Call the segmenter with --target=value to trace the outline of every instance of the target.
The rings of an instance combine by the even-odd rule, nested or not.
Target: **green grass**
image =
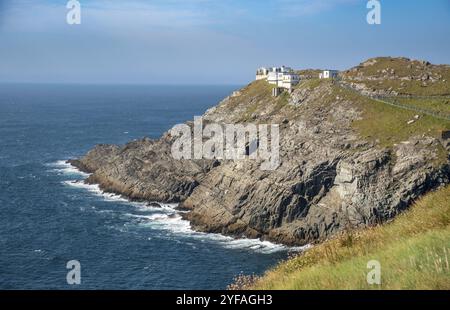
[[[397,143],[404,141],[413,136],[420,136],[424,134],[435,137],[439,136],[442,130],[450,130],[450,122],[427,115],[422,115],[419,113],[389,106],[380,102],[369,100],[370,102],[358,102],[364,106],[364,114],[363,119],[355,121],[353,125],[360,133],[365,138],[379,141],[379,145],[383,146],[390,147]],[[406,124],[418,114],[422,117],[420,119],[411,124]]]
[[[329,80],[312,79],[302,81],[296,88],[307,89],[311,91],[321,86],[331,86],[332,92],[328,95],[321,98],[317,103],[324,107],[333,104],[338,96],[343,100],[351,101],[362,113],[362,118],[353,122],[352,126],[361,138],[373,142],[380,147],[392,148],[396,144],[415,136],[419,137],[425,135],[433,137],[440,137],[442,131],[450,129],[450,121],[419,113],[415,111],[411,111],[394,107],[332,84]],[[291,107],[288,103],[289,95],[286,91],[277,97],[272,97],[271,92],[274,86],[269,84],[265,81],[258,81],[252,83],[241,91],[242,95],[234,99],[238,103],[246,105],[239,122],[245,122],[254,121],[252,116],[257,115],[264,111],[269,115],[276,115],[282,110],[292,117],[301,112],[294,110],[300,108]],[[432,100],[413,99],[401,98],[401,103],[438,111],[449,111],[447,100],[440,99]],[[447,152],[439,145],[436,150],[438,157],[435,162],[439,164],[447,160]],[[416,114],[421,117],[413,123],[408,125],[409,121],[415,119]],[[292,113],[287,113],[288,109],[293,109]],[[228,108],[233,109],[232,105]]]
[[[260,80],[252,82],[245,87],[240,90],[241,95],[235,98],[231,98],[232,104],[229,105],[230,108],[233,108],[233,104],[236,105],[240,104],[243,102],[248,102],[252,100],[255,102],[266,100],[271,97],[272,86],[264,80]]]
[[[304,77],[309,78],[318,78],[320,73],[323,71],[319,69],[303,69],[301,70],[297,70],[296,73]]]
[[[339,95],[340,100],[350,101],[361,112],[361,119],[354,121],[352,126],[362,139],[372,142],[379,147],[391,148],[395,145],[414,137],[420,137],[424,135],[434,137],[440,137],[442,131],[450,130],[450,121],[416,112],[394,107],[332,84],[330,80],[311,79],[302,81],[297,87],[297,91],[303,89],[313,91],[320,87],[326,88],[331,87],[331,92],[323,95],[317,100],[317,104],[325,108],[336,103],[336,99]],[[254,122],[264,122],[272,117],[277,116],[293,119],[303,112],[302,105],[295,107],[288,104],[290,96],[286,91],[277,97],[272,97],[272,90],[274,86],[262,80],[251,83],[240,91],[241,95],[230,100],[225,109],[232,110],[242,110],[236,121],[241,123]],[[437,111],[448,111],[448,101],[443,99],[428,100],[400,98],[401,103]],[[438,156],[432,161],[438,165],[446,162],[448,154],[442,146],[438,145],[435,151]],[[419,120],[415,120],[416,115],[420,116]],[[414,119],[412,125],[407,123]]]
[[[283,91],[283,92],[276,100],[276,102],[274,110],[272,113],[276,113],[277,112],[288,105],[289,100],[290,96],[288,92],[287,91]]]
[[[447,82],[439,81],[432,83],[428,83],[426,87],[422,85],[422,82],[418,81],[385,80],[380,81],[364,80],[362,81],[347,79],[348,82],[361,83],[365,85],[369,88],[376,90],[388,90],[390,89],[396,91],[400,95],[427,96],[449,96],[450,94],[449,80],[445,80]]]
[[[402,94],[425,96],[435,96],[450,95],[450,67],[442,65],[425,65],[418,61],[411,61],[403,58],[379,57],[374,64],[365,66],[358,66],[358,71],[349,71],[344,74],[344,78],[348,81],[365,84],[368,87],[377,90],[386,90],[390,89]],[[424,82],[420,80],[408,80],[409,77],[420,77],[425,74],[430,74],[430,77],[434,77],[436,81],[432,82],[428,80]],[[383,79],[386,74],[392,75],[391,70],[393,70],[396,79]],[[368,77],[377,78],[377,80],[370,80]],[[357,78],[364,79],[358,82]],[[386,70],[389,72],[382,72]]]
[[[248,278],[251,280],[237,280],[238,286],[232,284],[231,288],[257,289],[286,289],[290,290],[299,289],[450,289],[450,271],[449,267],[450,253],[450,185],[440,190],[429,194],[418,201],[407,211],[397,217],[390,223],[362,230],[349,231],[313,247],[302,254],[283,262],[260,278]],[[366,264],[371,260],[378,260],[381,265],[381,285],[369,285],[365,279],[369,271]]]
[[[450,98],[446,99],[431,99],[409,98],[395,98],[395,101],[402,104],[410,106],[425,109],[437,113],[441,115],[450,117]]]
[[[393,69],[396,76],[401,77],[407,77],[412,75],[416,76],[428,72],[433,74],[437,74],[441,76],[448,81],[450,77],[450,68],[445,66],[439,65],[429,65],[427,66],[418,61],[409,60],[404,58],[378,57],[375,63],[364,67],[359,66],[359,72],[350,72],[346,73],[346,77],[352,77],[356,76],[360,72],[362,72],[364,76],[381,77],[386,74],[381,71],[384,70],[389,70]],[[372,61],[372,59],[368,61]]]
[[[360,135],[364,139],[375,142],[378,146],[391,148],[395,144],[408,140],[411,136],[418,136],[427,135],[433,137],[439,137],[444,130],[450,130],[450,121],[422,114],[414,111],[410,111],[391,106],[358,94],[345,89],[340,89],[338,93],[342,97],[355,103],[362,111],[362,118],[353,122],[352,126]],[[438,155],[437,164],[447,160],[447,154],[441,145],[436,149]],[[410,125],[408,121],[413,120],[415,115],[419,115],[421,117]]]
[[[258,119],[254,120],[252,116],[259,113],[263,110],[270,110],[269,114],[276,114],[282,109],[288,106],[288,101],[290,97],[289,93],[287,91],[283,91],[278,97],[272,97],[272,91],[275,86],[270,84],[266,80],[261,80],[249,84],[246,88],[241,91],[242,95],[236,99],[237,102],[251,102],[247,107],[239,121],[245,123],[245,122],[254,121],[258,122]]]
[[[329,81],[330,80],[326,80],[317,78],[318,79],[313,79],[305,80],[301,81],[296,87],[301,89],[306,88],[310,89],[308,90],[313,90],[319,86],[323,83],[328,83]]]
[[[250,83],[248,86],[241,90],[241,96],[233,100],[236,104],[240,104],[243,102],[252,102],[248,105],[239,122],[247,122],[252,120],[252,115],[258,111],[264,104],[270,103],[274,99],[272,96],[272,89],[275,87],[264,80],[261,80]],[[233,109],[232,104],[228,108]]]

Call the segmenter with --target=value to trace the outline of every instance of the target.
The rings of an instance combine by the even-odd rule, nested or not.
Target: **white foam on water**
[[[119,195],[102,191],[98,185],[94,184],[88,184],[80,180],[62,181],[65,185],[85,190],[99,197],[101,197],[106,201],[126,203],[133,207],[140,212],[154,212],[150,214],[142,214],[126,213],[125,216],[142,219],[141,225],[149,226],[154,229],[164,230],[180,237],[187,237],[197,239],[202,241],[211,241],[219,244],[225,248],[232,249],[247,250],[265,254],[269,254],[284,251],[303,251],[310,246],[300,247],[288,247],[283,245],[257,239],[249,239],[245,238],[237,239],[232,237],[219,234],[199,232],[192,230],[189,221],[183,219],[181,215],[182,211],[176,210],[177,204],[156,203],[160,207],[150,205],[145,202],[133,202]],[[64,161],[59,161],[49,165],[57,170],[69,175],[77,174],[88,177],[89,174],[84,173]]]
[[[54,168],[51,170],[54,171],[67,175],[78,175],[84,177],[88,177],[90,174],[81,171],[77,168],[75,167],[63,160],[60,160],[53,163],[46,164],[47,168],[48,167]]]
[[[153,202],[154,203],[158,205],[159,206],[153,206],[153,205],[141,202],[132,202],[128,202],[133,205],[138,210],[143,212],[152,211],[159,211],[163,210],[169,212],[175,212],[175,210],[174,210],[177,206],[177,204],[165,204]]]
[[[63,181],[62,183],[69,186],[77,188],[86,190],[95,195],[101,197],[106,201],[115,202],[130,203],[127,199],[119,195],[112,193],[104,192],[104,191],[100,189],[99,185],[95,184],[88,184],[83,181],[85,180],[70,180],[66,181]]]
[[[148,220],[149,221],[160,221],[165,220],[169,218],[169,215],[165,214],[159,213],[148,215],[143,215],[137,214],[127,213],[124,215],[131,217]]]
[[[182,219],[180,215],[174,212],[175,213],[155,213],[148,215],[133,214],[129,213],[125,214],[127,216],[142,219],[143,221],[140,225],[148,226],[152,228],[156,228],[168,231],[176,235],[188,236],[192,236],[197,233],[190,228],[190,223],[187,221]]]
[[[142,219],[144,221],[140,224],[154,228],[166,230],[176,235],[197,239],[212,241],[228,249],[243,249],[265,254],[269,254],[284,251],[301,251],[305,249],[305,247],[288,247],[283,245],[257,239],[251,239],[243,238],[239,239],[219,234],[199,232],[192,230],[189,221],[183,219],[176,211],[172,209],[173,213],[156,213],[148,215],[142,215],[127,213],[126,216]]]

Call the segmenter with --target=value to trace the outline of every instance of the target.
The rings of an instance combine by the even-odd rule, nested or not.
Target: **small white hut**
[[[338,77],[338,73],[340,73],[336,70],[325,70],[319,74],[319,78],[322,79],[334,79]]]

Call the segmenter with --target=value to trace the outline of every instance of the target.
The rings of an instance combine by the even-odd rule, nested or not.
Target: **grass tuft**
[[[450,251],[450,185],[437,191],[430,193],[419,200],[408,210],[389,223],[361,230],[351,230],[313,247],[303,253],[280,264],[261,277],[248,277],[244,280],[235,282],[231,289],[285,289],[289,290],[306,289],[450,289],[450,271],[449,267]],[[367,263],[372,260],[378,260],[381,264],[381,285],[371,285],[367,283],[366,277],[368,272]]]

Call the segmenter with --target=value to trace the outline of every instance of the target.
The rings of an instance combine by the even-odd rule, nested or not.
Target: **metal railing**
[[[402,103],[397,101],[396,98],[421,99],[450,99],[450,97],[443,96],[390,96],[372,95],[366,94],[359,90],[358,90],[351,86],[342,82],[342,81],[339,77],[332,82],[340,87],[350,91],[369,98],[376,101],[395,107],[407,110],[413,111],[431,116],[437,118],[450,121],[450,115],[443,113],[441,113],[427,109],[414,106]]]

